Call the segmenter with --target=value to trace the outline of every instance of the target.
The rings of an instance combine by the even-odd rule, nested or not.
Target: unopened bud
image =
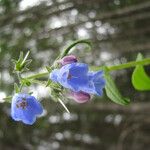
[[[77,58],[73,55],[69,55],[64,57],[60,60],[61,65],[63,66],[67,64],[69,64],[77,62]]]
[[[84,103],[89,101],[91,97],[90,94],[80,91],[81,92],[72,92],[74,91],[70,92],[70,97],[76,101],[76,102],[80,103]]]

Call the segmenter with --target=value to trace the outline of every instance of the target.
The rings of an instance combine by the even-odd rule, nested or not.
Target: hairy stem
[[[127,63],[121,64],[120,65],[110,66],[108,67],[108,71],[113,71],[117,70],[126,69],[133,67],[135,67],[137,65],[149,65],[150,63],[150,58],[148,58],[138,61],[132,61]]]
[[[67,55],[72,48],[78,44],[87,44],[90,48],[91,46],[91,42],[88,40],[84,39],[82,40],[78,40],[74,42],[65,49],[63,49],[65,50],[61,53],[60,58],[62,58]]]
[[[42,72],[44,73],[40,73],[36,74],[26,77],[28,79],[35,79],[44,77],[49,75],[49,72]]]
[[[150,58],[148,58],[138,61],[133,61],[123,64],[111,66],[108,66],[108,71],[111,71],[109,72],[117,70],[126,69],[133,67],[135,67],[137,65],[149,65],[150,63]],[[49,75],[49,72],[45,72],[37,74],[36,74],[26,77],[28,79],[35,79],[45,77]],[[96,67],[96,71],[97,70],[101,69],[101,67]]]

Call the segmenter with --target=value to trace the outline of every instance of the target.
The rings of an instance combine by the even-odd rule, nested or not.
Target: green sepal
[[[29,50],[25,56],[24,57],[23,52],[20,52],[20,55],[18,60],[14,60],[13,58],[12,62],[13,62],[15,67],[14,68],[14,72],[22,72],[30,70],[27,68],[32,61],[31,59],[27,60],[28,54],[29,56],[30,51]]]
[[[52,68],[48,66],[46,66],[47,71],[50,73],[52,70]]]
[[[62,98],[63,88],[63,87],[56,83],[51,82],[50,86],[49,84],[50,90],[50,95],[53,101],[58,102],[58,99],[61,98]]]
[[[31,80],[26,78],[22,78],[21,81],[22,86],[23,85],[30,86],[32,81]]]
[[[52,82],[52,81],[48,79],[47,84],[46,82],[46,87],[50,86]]]

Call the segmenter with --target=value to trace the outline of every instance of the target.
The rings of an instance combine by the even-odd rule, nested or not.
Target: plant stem
[[[149,65],[150,63],[150,58],[148,58],[138,61],[133,61],[123,64],[111,66],[108,66],[108,71],[113,71],[117,70],[126,69],[133,67],[135,67],[137,65]],[[49,72],[45,72],[37,74],[36,74],[26,77],[28,79],[35,79],[44,77],[49,75]],[[102,68],[103,67],[96,67],[96,70],[98,70]]]
[[[63,49],[65,50],[61,53],[60,58],[62,58],[67,55],[72,48],[78,44],[82,44],[80,43],[86,44],[91,47],[91,42],[88,40],[84,39],[82,40],[78,40],[74,42],[65,49]]]
[[[39,84],[40,84],[44,86],[46,85],[46,81],[40,81],[35,79],[31,81],[34,83]]]
[[[49,75],[49,72],[42,72],[44,73],[40,73],[36,74],[26,77],[28,79],[35,79],[44,77]]]
[[[138,61],[133,61],[123,64],[113,66],[109,66],[108,69],[108,71],[112,71],[117,70],[125,69],[129,68],[134,67],[137,65],[149,65],[150,63],[150,58],[148,58]]]

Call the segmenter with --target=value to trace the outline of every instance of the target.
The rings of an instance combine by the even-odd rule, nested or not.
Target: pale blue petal
[[[28,111],[35,114],[35,115],[39,115],[42,114],[43,110],[43,108],[41,104],[37,101],[35,97],[31,96],[29,97],[31,98],[27,98],[28,107]]]
[[[59,70],[57,69],[53,70],[50,74],[50,79],[54,81],[54,82],[58,82],[57,77],[58,79],[59,74]]]
[[[35,98],[35,97],[25,94],[21,94],[21,93],[19,94],[15,94],[15,95],[12,100],[11,109],[11,114],[12,118],[16,121],[21,121],[26,124],[32,125],[36,120],[36,116],[41,114],[43,111],[43,109],[41,105]],[[23,101],[23,98],[25,98],[27,103],[27,105],[24,109],[20,107],[18,109],[17,104],[18,104]]]
[[[83,88],[87,86],[88,84],[88,80],[87,76],[82,76],[84,77],[77,77],[79,78],[73,77],[70,79],[68,79],[68,83],[71,87],[72,90],[76,92],[81,90]]]
[[[103,71],[99,71],[98,73],[97,71],[93,77],[93,81],[95,89],[96,94],[101,95],[102,95],[102,89],[103,89],[105,85],[105,81],[103,77]]]

